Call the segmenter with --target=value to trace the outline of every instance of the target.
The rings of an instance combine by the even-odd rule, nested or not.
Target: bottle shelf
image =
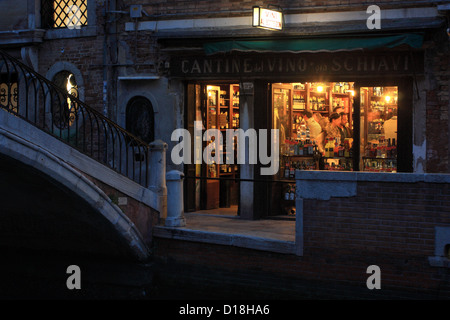
[[[397,161],[397,158],[391,158],[393,157],[388,158],[376,157],[370,157],[364,156],[361,158],[369,160],[382,160],[393,161]]]

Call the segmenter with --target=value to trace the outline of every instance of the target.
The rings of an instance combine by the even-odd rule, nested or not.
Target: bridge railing
[[[148,188],[149,178],[149,145],[124,129],[97,111],[78,99],[76,91],[68,92],[68,88],[62,88],[8,54],[0,50],[0,107],[32,124],[54,136],[94,159]]]

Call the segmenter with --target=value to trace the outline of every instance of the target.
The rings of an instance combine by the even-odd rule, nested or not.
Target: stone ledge
[[[296,180],[332,181],[339,181],[362,182],[368,181],[375,182],[385,182],[408,183],[424,182],[431,183],[450,183],[450,174],[424,173],[388,173],[366,172],[351,172],[329,171],[324,171],[314,170],[308,171],[296,170],[295,177]]]
[[[216,232],[201,231],[184,228],[176,228],[160,226],[156,226],[153,230],[153,236],[157,238],[162,238],[207,243],[222,245],[233,246],[257,250],[274,252],[288,254],[295,254],[295,242],[277,240],[265,238],[235,234],[231,234]]]
[[[450,268],[450,259],[443,257],[437,256],[433,256],[428,258],[429,264],[430,266],[435,267],[439,267]]]
[[[45,40],[58,39],[71,38],[92,37],[97,36],[97,27],[95,26],[85,26],[78,29],[71,29],[67,28],[55,29],[50,29],[46,30],[44,38]]]
[[[25,46],[23,45],[42,43],[44,38],[45,30],[41,29],[28,29],[24,30],[4,31],[0,31],[0,46],[9,46],[15,44]]]

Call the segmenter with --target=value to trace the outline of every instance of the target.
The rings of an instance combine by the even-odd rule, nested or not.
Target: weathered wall
[[[141,202],[127,195],[113,187],[106,184],[86,174],[83,174],[97,186],[111,199],[112,203],[119,207],[136,227],[147,245],[151,245],[153,238],[153,227],[159,224],[159,214],[156,210]]]
[[[206,15],[216,15],[221,13],[228,16],[230,11],[236,14],[246,14],[245,11],[251,11],[252,6],[260,6],[267,7],[268,5],[279,6],[285,11],[294,12],[298,11],[319,12],[325,11],[330,7],[334,10],[365,10],[369,5],[374,4],[363,0],[335,0],[325,1],[315,0],[297,1],[295,2],[288,0],[260,1],[250,1],[228,0],[218,2],[214,1],[174,0],[163,1],[136,0],[131,4],[142,4],[145,10],[151,15],[155,15],[176,14],[180,16],[196,13]],[[397,0],[391,1],[384,0],[375,2],[377,5],[389,8],[402,5],[407,2],[402,0]],[[429,2],[421,1],[409,1],[407,6],[417,6],[430,4]]]
[[[0,21],[0,30],[3,31],[20,30],[27,29],[28,25],[27,4],[28,0],[19,0],[15,1],[0,1],[0,13],[2,13]]]
[[[125,24],[132,22],[154,21],[160,19],[188,19],[248,15],[253,5],[269,5],[265,1],[247,2],[237,2],[232,0],[223,2],[207,1],[132,1],[124,0],[116,2],[114,10],[128,12],[131,4],[142,4],[146,14],[137,20],[131,19],[128,13],[109,14],[108,36],[105,50],[104,24],[105,20],[104,13],[106,2],[97,2],[96,19],[97,30],[95,35],[86,37],[46,39],[39,47],[39,72],[45,74],[55,62],[66,61],[78,66],[85,84],[85,102],[102,113],[105,107],[103,94],[105,75],[107,82],[108,116],[122,125],[126,105],[131,97],[144,91],[154,97],[152,104],[161,111],[155,115],[155,137],[169,143],[169,153],[171,149],[170,134],[176,127],[183,127],[184,90],[182,85],[166,79],[128,83],[124,84],[116,79],[125,76],[136,76],[159,75],[166,70],[164,57],[168,54],[157,44],[158,34],[152,31],[125,31]],[[449,156],[450,150],[448,146],[450,141],[448,116],[449,100],[449,43],[444,28],[426,42],[426,77],[418,80],[420,100],[415,96],[414,107],[414,134],[413,138],[414,152],[414,171],[419,172],[450,172]],[[280,6],[290,13],[307,12],[295,8],[308,8],[308,12],[321,12],[365,10],[369,4],[365,1],[303,1],[294,5],[289,1],[282,0],[269,3]],[[405,7],[430,6],[430,2],[383,1],[378,3],[382,9]]]
[[[426,160],[426,172],[450,172],[449,153],[450,138],[449,133],[449,119],[450,101],[449,97],[450,91],[450,47],[449,36],[442,30],[434,34],[430,42],[426,43],[426,51],[425,62],[427,66],[426,75],[429,87],[420,93],[422,99],[426,100]],[[419,125],[416,130],[422,129]]]
[[[39,66],[38,72],[45,76],[52,66],[60,62],[69,62],[76,66],[80,72],[85,86],[85,96],[84,101],[90,106],[103,114],[103,87],[104,73],[105,69],[104,64],[109,64],[109,52],[104,52],[104,31],[102,26],[104,22],[101,12],[103,7],[98,5],[96,13],[97,30],[93,35],[81,37],[55,37],[46,39],[43,43],[38,46]],[[106,54],[106,58],[104,62],[104,54]]]
[[[389,299],[393,298],[450,299],[450,263],[445,267],[433,266],[429,259],[438,255],[444,256],[445,252],[435,252],[436,227],[450,227],[450,187],[448,183],[426,182],[409,183],[358,181],[355,196],[338,198],[334,197],[328,200],[303,199],[303,223],[304,245],[303,256],[288,255],[240,248],[167,239],[155,239],[155,255],[159,264],[159,280],[179,285],[179,290],[197,288],[198,297],[211,297],[300,298],[370,298]],[[365,284],[370,274],[366,273],[369,265],[378,265],[381,271],[381,290],[369,290]],[[163,269],[170,266],[171,273]]]

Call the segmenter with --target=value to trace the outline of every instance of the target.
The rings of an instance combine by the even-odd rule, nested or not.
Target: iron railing
[[[0,50],[0,107],[34,125],[44,131],[54,136],[85,154],[125,176],[146,187],[149,182],[149,145],[145,142],[131,134],[121,127],[65,90],[36,72],[31,68],[4,52]]]

